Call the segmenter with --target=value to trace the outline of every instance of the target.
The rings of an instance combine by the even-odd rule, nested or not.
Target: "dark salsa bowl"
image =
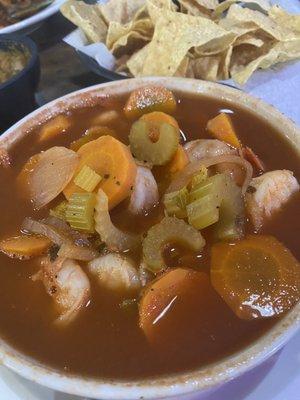
[[[0,186],[5,194],[0,197],[0,207],[4,210],[0,230],[0,356],[4,364],[21,375],[57,390],[93,398],[114,399],[159,398],[203,391],[217,386],[256,366],[282,347],[298,329],[300,320],[300,276],[298,239],[294,232],[299,231],[299,216],[300,132],[296,126],[272,107],[242,92],[213,83],[175,78],[145,78],[124,80],[88,88],[54,101],[27,116],[3,134],[0,140],[1,155]]]
[[[35,92],[39,83],[40,73],[40,66],[37,48],[34,42],[29,38],[11,34],[4,35],[0,35],[0,71],[6,74],[8,68],[14,68],[14,64],[18,64],[11,74],[7,74],[7,79],[1,80],[0,87],[0,129],[2,132],[14,123],[32,111],[36,108],[35,97]],[[24,59],[20,61],[21,56]]]

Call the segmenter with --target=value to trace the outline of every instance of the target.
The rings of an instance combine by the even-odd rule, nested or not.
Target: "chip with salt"
[[[145,4],[147,0],[110,0],[102,4],[98,5],[100,11],[104,19],[108,24],[111,22],[117,22],[121,24],[126,24],[130,22],[134,18],[136,14]]]
[[[300,34],[300,15],[293,15],[289,14],[279,6],[275,5],[270,9],[269,14],[270,18],[276,22],[278,24],[282,26],[287,26],[292,30],[295,32],[299,32]]]
[[[153,26],[152,21],[148,18],[144,18],[133,21],[125,25],[123,25],[117,22],[111,22],[109,25],[106,41],[106,45],[108,48],[114,55],[119,56],[123,54],[127,54],[130,55],[134,51],[141,47],[151,40],[153,33]]]
[[[221,20],[219,24],[226,29],[232,29],[234,26],[243,28],[244,27],[250,27],[255,26],[259,28],[267,33],[274,38],[279,41],[287,41],[295,39],[296,37],[295,33],[288,27],[283,26],[278,24],[273,20],[261,12],[242,7],[238,5],[234,4],[229,9],[227,14],[225,18]]]
[[[231,68],[231,75],[234,80],[238,83],[242,85],[247,82],[250,76],[259,68],[266,69],[273,65],[281,62],[285,62],[300,57],[300,38],[295,40],[287,42],[278,42],[267,52],[246,65],[233,65]]]
[[[225,40],[232,34],[208,19],[201,17],[196,17],[170,11],[165,11],[157,21],[152,40],[149,44],[147,53],[142,72],[143,77],[152,75],[159,76],[173,76],[176,71],[189,50],[193,47],[202,45],[214,39]]]
[[[112,0],[100,1],[67,0],[61,11],[86,34],[87,42],[103,42],[116,59],[115,70],[131,76],[181,76],[212,80],[233,78],[237,83],[244,84],[257,69],[268,68],[277,63],[300,58],[299,50],[300,32],[300,15],[292,15],[279,6],[271,6],[269,0],[190,0]]]
[[[67,0],[61,7],[61,11],[63,15],[73,23],[79,27],[85,34],[88,40],[95,43],[105,41],[106,36],[107,32],[107,26],[102,17],[97,5],[92,5],[88,4],[83,1],[73,0]]]

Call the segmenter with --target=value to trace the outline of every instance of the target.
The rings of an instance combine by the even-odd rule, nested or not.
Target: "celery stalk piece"
[[[95,194],[91,193],[74,193],[70,198],[66,210],[66,219],[69,223],[72,228],[92,233],[94,232],[94,211],[96,199]]]
[[[88,166],[84,165],[74,179],[74,183],[79,187],[84,190],[88,192],[92,192],[100,182],[103,178],[92,169]]]
[[[205,180],[199,184],[193,187],[189,195],[189,202],[192,202],[201,198],[208,194],[213,194],[221,200],[222,195],[224,188],[225,181],[224,180],[224,174],[218,174],[210,177]]]
[[[202,183],[207,179],[208,175],[208,170],[206,167],[202,166],[199,171],[199,172],[195,174],[192,178],[191,182],[190,182],[189,186],[191,189],[192,190],[197,186]]]
[[[54,208],[50,210],[50,215],[56,217],[60,219],[66,219],[66,210],[68,203],[67,201],[63,201],[60,203]]]
[[[187,207],[187,211],[188,219],[188,223],[197,229],[203,229],[217,222],[219,218],[219,202],[216,196],[212,194],[208,194],[203,197],[191,203]]]
[[[185,187],[180,190],[175,192],[165,194],[163,202],[168,215],[173,216],[175,216],[179,218],[184,218],[187,216],[186,212],[186,208],[188,197],[188,191],[186,187]]]
[[[232,240],[241,238],[243,234],[244,220],[244,203],[241,190],[229,176],[225,175],[225,183],[223,197],[220,207],[220,217],[219,221],[215,226],[215,236],[217,240]]]

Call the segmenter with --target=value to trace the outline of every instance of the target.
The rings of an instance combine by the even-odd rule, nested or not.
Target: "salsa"
[[[13,346],[41,362],[70,374],[121,379],[135,379],[192,370],[216,361],[249,345],[273,326],[280,317],[298,301],[300,288],[299,247],[297,237],[300,228],[299,207],[300,194],[297,181],[300,177],[299,155],[277,134],[273,127],[250,112],[221,100],[178,92],[153,101],[153,91],[146,91],[113,98],[93,107],[76,109],[56,117],[35,129],[10,149],[0,170],[0,205],[2,212],[0,231],[0,334]],[[275,180],[286,195],[277,199],[278,206],[258,204],[255,195],[265,190],[263,178],[268,180],[268,189]],[[264,288],[271,285],[280,300],[263,297]],[[145,185],[138,191],[137,174]],[[10,238],[26,236],[26,242],[15,241]],[[252,171],[246,188],[247,168]],[[164,117],[150,116],[149,113],[164,113]],[[285,291],[280,290],[281,278],[286,287]],[[204,138],[211,142],[191,142]],[[275,175],[266,175],[271,171],[282,171]],[[103,172],[108,164],[112,173]],[[244,296],[248,290],[251,302]],[[158,144],[165,138],[163,149]],[[290,277],[285,273],[288,264]]]

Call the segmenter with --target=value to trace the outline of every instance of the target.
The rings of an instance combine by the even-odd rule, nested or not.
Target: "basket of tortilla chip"
[[[110,79],[125,77],[156,76],[180,76],[214,81],[232,78],[238,84],[244,84],[257,69],[267,69],[278,63],[286,62],[300,58],[300,15],[292,15],[277,5],[270,5],[268,0],[227,0],[223,1],[213,0],[94,0],[67,0],[61,8],[62,14],[79,28],[64,39],[87,57],[92,59],[93,65],[89,68]]]

